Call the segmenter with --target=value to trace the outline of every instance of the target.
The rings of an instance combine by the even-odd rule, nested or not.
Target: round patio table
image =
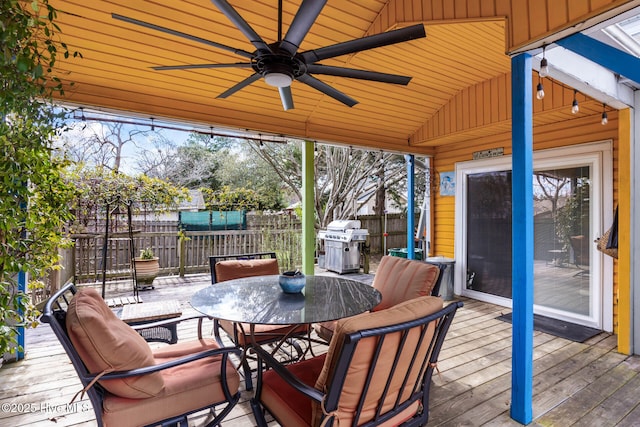
[[[284,293],[280,287],[277,274],[270,276],[257,276],[231,280],[214,284],[196,292],[191,299],[191,305],[198,311],[210,317],[239,323],[279,325],[308,324],[335,320],[359,314],[371,310],[381,301],[381,295],[378,290],[367,284],[341,277],[329,276],[306,276],[306,283],[301,293],[293,294]]]

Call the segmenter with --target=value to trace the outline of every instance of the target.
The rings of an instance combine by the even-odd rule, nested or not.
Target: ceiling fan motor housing
[[[276,52],[276,53],[257,54],[252,63],[252,67],[256,73],[258,73],[264,77],[267,84],[278,87],[282,87],[289,86],[291,82],[306,73],[306,66],[301,60],[294,56],[283,53]],[[288,84],[280,84],[286,82],[288,77]]]

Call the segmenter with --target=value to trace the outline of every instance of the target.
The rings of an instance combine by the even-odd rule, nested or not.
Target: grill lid
[[[334,220],[328,224],[327,229],[329,231],[340,231],[345,232],[350,229],[360,229],[361,225],[361,220]]]
[[[318,238],[326,240],[331,240],[343,242],[361,241],[365,241],[368,234],[368,229],[360,229],[361,223],[359,220],[337,220],[329,223],[326,230],[320,230],[318,233]]]

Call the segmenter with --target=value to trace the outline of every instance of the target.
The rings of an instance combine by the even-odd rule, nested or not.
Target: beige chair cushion
[[[192,412],[215,402],[222,402],[226,400],[222,387],[221,374],[223,367],[219,356],[202,359],[172,368],[160,371],[165,386],[157,397],[144,399],[132,399],[106,394],[103,404],[103,418],[105,427],[112,426],[116,427],[128,425],[148,425],[176,414]],[[155,363],[162,363],[191,354],[210,349],[218,348],[217,342],[210,339],[202,339],[161,347],[153,352]],[[234,395],[238,390],[240,379],[237,371],[229,360],[226,367],[227,381],[230,392]]]
[[[331,342],[322,371],[315,384],[315,388],[326,392],[326,381],[331,378],[340,354],[345,335],[356,331],[396,324],[425,316],[436,312],[444,306],[440,297],[425,296],[400,303],[386,310],[363,314],[338,321],[334,336]],[[353,414],[357,409],[358,400],[362,392],[371,358],[377,339],[368,337],[360,342],[348,370],[337,413],[340,425],[351,425]],[[409,397],[412,387],[419,379],[419,366],[413,366],[411,380],[402,389],[402,381],[408,369],[413,350],[402,352],[394,377],[386,399],[385,408],[390,409],[400,392],[403,400]],[[388,372],[377,370],[371,381],[369,390],[359,422],[363,423],[372,419],[375,415],[376,406],[383,392]],[[378,367],[386,366],[391,369],[399,347],[400,333],[386,337],[382,353],[383,359],[378,360]],[[419,360],[424,360],[427,356],[428,348],[435,329],[433,322],[421,346]],[[405,349],[415,348],[419,339],[419,329],[415,328],[409,335]],[[314,421],[311,425],[318,425],[323,412],[318,404],[314,404],[312,408]],[[417,410],[416,406],[410,414],[405,413],[402,417],[410,417]]]
[[[266,275],[275,275],[279,274],[278,260],[270,258],[268,259],[240,260],[229,260],[221,261],[215,264],[216,282],[221,282],[238,278],[247,277]]]
[[[326,354],[301,361],[287,366],[287,370],[306,385],[326,392],[326,382],[331,379],[342,347],[345,334],[364,329],[391,325],[435,313],[443,307],[441,298],[428,296],[404,302],[383,312],[367,313],[338,321],[335,338]],[[319,426],[322,411],[319,405],[297,391],[272,369],[263,373],[263,382],[260,400],[276,418],[290,427]],[[341,397],[337,414],[340,418],[339,425],[351,425],[356,404],[362,392],[376,339],[370,338],[360,342],[348,371]],[[376,406],[399,347],[399,334],[386,337],[383,352],[384,358],[378,362],[378,370],[371,382],[370,389],[360,420],[361,424],[373,418]],[[392,407],[401,388],[401,383],[409,367],[408,359],[412,356],[411,344],[417,345],[419,330],[414,330],[409,335],[407,346],[401,356],[385,407],[385,411]],[[385,427],[397,426],[412,417],[419,408],[417,402],[381,425]],[[432,323],[419,352],[423,361],[427,356],[428,347],[436,327]],[[414,367],[410,383],[402,390],[404,399],[408,397],[415,381],[419,380],[419,367]]]
[[[120,371],[155,365],[155,361],[151,350],[147,342],[135,331],[128,325],[117,317],[94,288],[84,288],[79,290],[69,304],[66,320],[66,326],[70,339],[87,368],[92,373],[97,374],[107,370]],[[113,394],[127,398],[146,398],[158,395],[163,391],[164,383],[162,376],[158,373],[153,373],[147,375],[130,378],[100,381],[100,384]]]
[[[260,400],[278,420],[290,427],[307,427],[311,425],[312,417],[312,400],[295,389],[273,370],[268,370],[263,373],[263,385]],[[313,387],[323,367],[326,353],[318,356],[295,363],[287,365],[287,370],[299,380],[308,386]]]
[[[394,306],[401,302],[422,296],[430,295],[441,271],[438,266],[419,261],[390,256],[383,256],[375,274],[372,286],[382,293],[382,300],[372,311],[378,311]],[[337,323],[333,322],[325,322],[314,325],[317,334],[326,341],[330,341]]]
[[[439,268],[438,266],[420,261],[391,256],[383,256],[375,274],[372,286],[382,293],[382,300],[374,309],[374,311],[382,310],[396,305],[401,302],[416,298],[422,296],[429,296],[439,276]]]

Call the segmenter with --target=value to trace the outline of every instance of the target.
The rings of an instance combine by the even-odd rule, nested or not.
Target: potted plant
[[[159,262],[152,249],[147,247],[140,251],[140,256],[135,258],[134,259],[137,283],[137,287],[143,289],[154,288],[153,283],[159,272]]]

